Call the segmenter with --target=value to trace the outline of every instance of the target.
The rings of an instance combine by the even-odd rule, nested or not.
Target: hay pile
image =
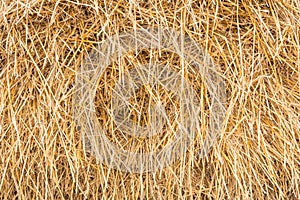
[[[2,0],[0,7],[0,147],[0,199],[7,199],[85,199],[107,199],[180,199],[184,198],[219,199],[300,199],[300,193],[300,15],[300,5],[297,0],[281,1],[220,1],[132,1],[128,3],[124,1],[108,1],[72,0],[50,1],[41,0],[29,1],[18,1]],[[169,27],[188,35],[200,44],[212,57],[226,83],[227,98],[225,127],[220,137],[205,160],[197,157],[201,138],[197,140],[184,158],[178,160],[170,166],[158,172],[138,174],[121,172],[98,163],[93,155],[85,151],[81,138],[81,133],[74,120],[72,107],[75,77],[90,50],[98,43],[117,33],[134,30],[143,27]],[[116,67],[109,68],[107,79],[100,80],[96,99],[97,115],[102,123],[109,119],[101,108],[110,94],[103,89],[110,90]],[[191,77],[202,99],[204,104],[209,103],[209,96],[202,80]],[[166,52],[152,52],[154,57],[176,65],[177,55]],[[149,57],[149,52],[143,52],[135,57],[128,55],[127,62],[145,62]],[[147,99],[145,89],[141,89],[139,97]],[[173,101],[176,108],[176,97],[167,101]],[[146,118],[136,123],[146,123]],[[170,105],[170,114],[175,112]],[[116,140],[110,133],[111,141]],[[119,145],[126,145],[121,141]]]

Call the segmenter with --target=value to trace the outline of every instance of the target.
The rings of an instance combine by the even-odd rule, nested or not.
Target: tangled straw
[[[114,89],[112,97],[112,105],[109,112],[113,119],[119,130],[127,134],[140,137],[150,137],[161,131],[164,127],[168,127],[175,135],[174,140],[166,145],[160,150],[154,150],[150,152],[133,152],[119,148],[108,140],[106,131],[101,125],[97,119],[94,102],[98,81],[106,67],[126,53],[133,50],[152,49],[166,50],[178,54],[182,59],[192,64],[198,71],[204,79],[211,97],[210,114],[210,125],[200,153],[201,157],[205,156],[209,150],[214,144],[220,133],[225,115],[224,103],[226,98],[224,83],[221,78],[217,73],[214,65],[210,58],[191,38],[173,30],[164,28],[165,29],[140,29],[130,33],[123,33],[109,38],[90,53],[80,71],[77,75],[74,98],[74,116],[81,129],[86,150],[92,152],[100,162],[104,163],[110,167],[127,172],[140,173],[159,170],[169,165],[181,156],[185,154],[188,148],[192,143],[197,133],[200,132],[200,107],[195,97],[195,92],[182,75],[176,72],[166,65],[157,64],[140,66],[132,69],[127,73],[122,73]],[[152,95],[156,100],[155,105],[149,109],[150,122],[148,126],[140,126],[135,124],[130,118],[130,107],[129,98],[142,86],[148,84],[159,84],[164,88],[175,93],[180,102],[179,111],[174,123],[168,116],[159,98]],[[157,90],[152,93],[159,93]]]

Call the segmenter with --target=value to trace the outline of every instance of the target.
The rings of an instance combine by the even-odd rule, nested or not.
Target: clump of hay
[[[242,2],[222,1],[201,2],[197,1],[133,1],[129,3],[121,1],[45,1],[32,1],[2,1],[0,21],[0,139],[1,143],[0,176],[1,198],[7,199],[18,198],[25,199],[36,198],[40,199],[73,198],[111,198],[116,199],[159,198],[268,199],[300,199],[300,194],[300,143],[300,35],[300,6],[297,1],[273,2],[246,1]],[[72,115],[72,106],[75,78],[87,55],[95,45],[111,36],[122,32],[135,30],[142,27],[169,27],[188,35],[200,44],[211,56],[226,84],[227,95],[225,127],[216,144],[206,158],[199,158],[197,154],[202,138],[198,138],[192,148],[187,151],[187,155],[163,170],[152,173],[126,173],[110,168],[96,161],[95,157],[83,148],[81,133]],[[109,90],[115,76],[110,77],[116,69],[112,67],[107,79],[100,80],[95,104],[99,107],[97,115],[103,123],[108,119],[107,114],[102,113],[101,102],[110,98],[105,89]],[[204,107],[203,119],[207,118],[205,108],[209,101],[209,94],[201,78],[190,77]],[[165,61],[176,62],[176,56],[167,52],[152,52]],[[144,62],[150,54],[145,52],[134,58],[128,56],[132,62]],[[140,98],[145,98],[145,91],[141,90]],[[202,128],[206,129],[206,124],[202,123]]]

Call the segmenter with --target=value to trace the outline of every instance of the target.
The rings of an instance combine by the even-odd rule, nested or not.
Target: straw
[[[300,137],[300,35],[300,6],[298,1],[171,1],[121,1],[71,0],[49,1],[40,0],[30,1],[2,1],[0,5],[0,153],[0,199],[300,199],[300,149],[299,145]],[[132,136],[117,130],[109,112],[114,86],[133,69],[157,62],[168,66],[190,84],[200,109],[198,125],[192,144],[171,164],[152,172],[136,173],[124,172],[99,161],[94,154],[88,151],[82,138],[85,128],[79,126],[73,115],[73,107],[76,78],[91,52],[109,38],[124,33],[138,34],[137,30],[166,28],[178,31],[184,37],[189,37],[210,56],[216,67],[216,77],[223,79],[226,95],[224,125],[217,140],[204,157],[198,156],[210,126],[212,97],[207,80],[199,72],[192,61],[188,62],[175,52],[171,52],[166,49],[133,49],[109,65],[98,81],[94,96],[95,112],[100,124],[107,130],[107,139],[124,150],[147,152],[156,148],[161,149],[177,137],[170,127],[179,129],[174,122],[168,129],[149,138]],[[148,106],[156,103],[148,92],[157,91],[155,98],[160,98],[170,122],[180,119],[178,112],[181,102],[175,93],[158,84],[153,87],[149,84],[140,88],[128,101],[133,105],[131,120],[143,127],[149,122]]]

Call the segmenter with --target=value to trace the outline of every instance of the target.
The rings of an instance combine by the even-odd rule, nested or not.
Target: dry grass
[[[133,1],[129,3],[122,1],[71,0],[51,1],[42,0],[22,1],[1,0],[0,9],[0,130],[0,199],[107,199],[193,199],[300,199],[300,193],[300,10],[299,0],[277,1],[180,1]],[[75,76],[92,46],[108,37],[120,32],[148,26],[153,27],[170,27],[189,35],[208,51],[220,68],[220,72],[226,81],[228,97],[225,129],[206,159],[197,158],[197,141],[194,149],[188,152],[187,156],[164,170],[154,173],[134,174],[117,171],[97,163],[94,157],[84,151],[80,135],[72,115],[72,104]],[[105,94],[99,89],[100,100],[105,100]],[[110,80],[102,80],[101,84],[108,85]],[[201,89],[201,94],[206,98],[207,94]],[[105,116],[99,109],[98,116]],[[203,86],[200,80],[196,85]],[[143,62],[143,55],[139,59]]]

